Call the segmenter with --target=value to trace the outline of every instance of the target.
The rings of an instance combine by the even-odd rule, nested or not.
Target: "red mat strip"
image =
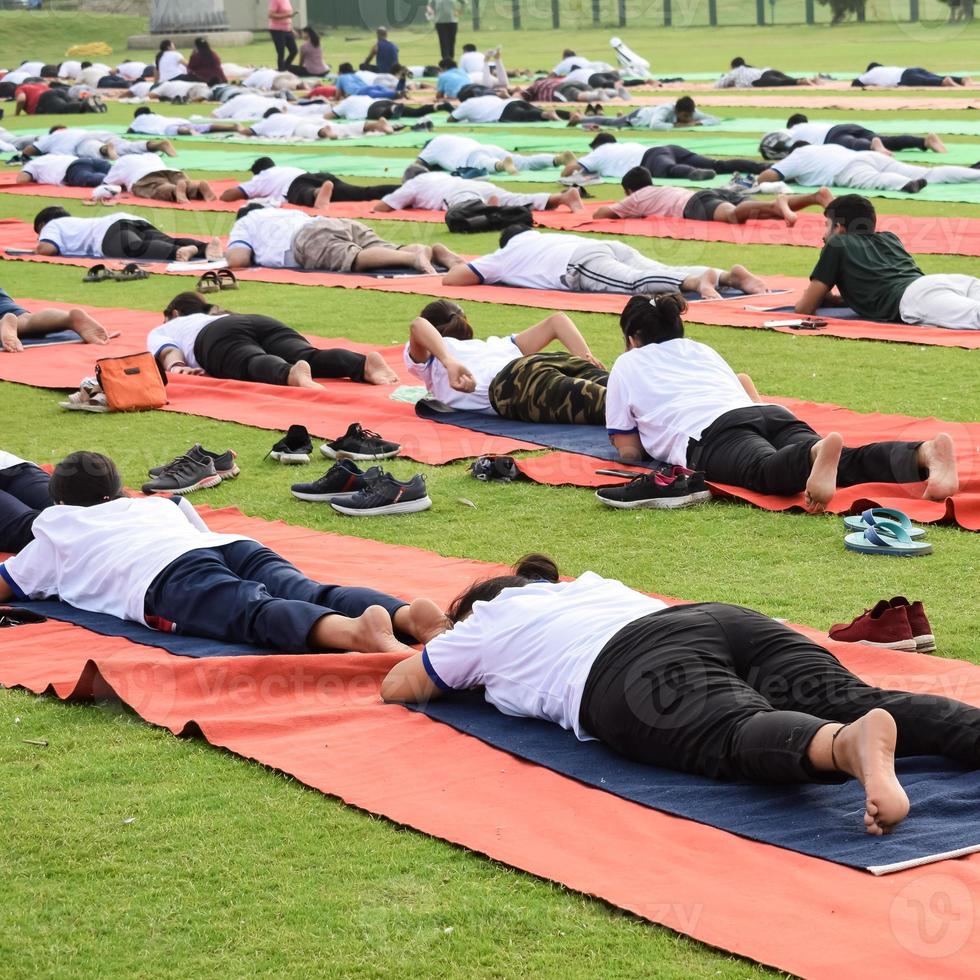
[[[980,945],[971,895],[980,894],[980,855],[879,877],[741,838],[630,803],[512,757],[416,713],[378,703],[378,685],[393,658],[384,655],[296,656],[188,660],[115,638],[97,637],[75,626],[50,622],[9,631],[0,650],[0,683],[82,699],[114,693],[148,721],[177,733],[202,734],[210,743],[288,773],[304,783],[374,813],[600,899],[709,944],[803,976],[835,978],[869,972],[915,977],[940,962],[946,978],[973,978]],[[309,574],[336,581],[364,581],[400,592],[409,567],[417,588],[443,601],[472,577],[492,572],[495,567],[421,551],[249,519],[232,510],[206,513],[213,529],[251,534],[299,564]],[[827,642],[837,656],[873,684],[940,693],[980,704],[980,669],[969,664]]]

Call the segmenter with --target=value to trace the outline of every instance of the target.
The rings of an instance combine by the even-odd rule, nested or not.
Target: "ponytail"
[[[194,314],[210,314],[217,308],[197,292],[187,291],[179,294],[173,298],[163,312],[164,317],[169,319],[173,313],[179,316],[186,316]]]
[[[514,574],[495,577],[474,583],[451,603],[447,614],[450,621],[454,624],[468,617],[477,601],[487,602],[492,601],[505,589],[522,587],[540,581],[555,583],[559,578],[558,565],[549,557],[536,552],[522,557],[514,567]]]
[[[628,346],[642,346],[653,343],[659,343],[684,337],[682,315],[687,308],[687,303],[680,293],[668,293],[651,297],[638,295],[631,298],[622,312],[620,319],[621,330]]]
[[[420,317],[432,324],[443,337],[459,340],[473,340],[474,333],[463,312],[462,308],[455,303],[447,300],[437,300],[427,305],[420,313]]]

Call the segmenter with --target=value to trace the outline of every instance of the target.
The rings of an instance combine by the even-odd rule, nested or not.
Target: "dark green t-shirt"
[[[869,234],[836,234],[825,244],[810,277],[830,287],[836,287],[845,303],[864,319],[899,322],[899,303],[907,287],[923,275],[897,236],[890,232],[876,232]]]

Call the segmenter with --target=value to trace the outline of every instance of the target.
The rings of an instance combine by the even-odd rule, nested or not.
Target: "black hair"
[[[797,113],[790,116],[787,122],[787,128],[791,128],[797,125],[809,122],[808,121],[808,117],[801,113]]]
[[[696,109],[695,103],[692,97],[688,96],[683,96],[676,101],[675,106],[675,112],[682,113],[693,113]]]
[[[53,65],[46,64],[41,68],[39,77],[44,78],[58,78],[58,67]]]
[[[275,164],[272,158],[267,156],[264,156],[256,159],[251,165],[249,169],[252,174],[256,175],[266,170],[275,166]]]
[[[454,624],[466,618],[471,613],[475,602],[491,602],[506,588],[520,588],[539,581],[554,583],[558,581],[559,575],[556,563],[549,557],[542,554],[528,554],[519,560],[513,568],[513,574],[500,576],[475,582],[454,599],[450,606],[447,614],[450,621]]]
[[[575,51],[566,48],[563,52],[563,59],[575,56]]]
[[[152,66],[148,65],[142,71],[141,78],[152,78],[155,74],[155,70]]]
[[[869,63],[865,71],[866,72],[878,67],[881,67],[881,63],[873,62]]]
[[[475,52],[477,49],[475,44],[469,43],[465,43],[462,48],[463,52]]]
[[[433,325],[443,337],[448,337],[459,340],[471,340],[475,334],[461,307],[451,300],[441,299],[432,302],[423,308],[419,315]]]
[[[60,206],[50,206],[39,211],[35,217],[33,224],[34,232],[39,233],[44,226],[51,221],[62,218],[70,217],[69,212],[64,208]]]
[[[238,210],[236,214],[236,221],[257,210],[264,210],[264,204],[257,202],[251,202]]]
[[[636,166],[627,171],[623,177],[621,183],[624,190],[627,194],[631,194],[645,187],[652,186],[653,182],[651,173],[645,166]]]
[[[870,234],[874,232],[876,225],[876,211],[871,201],[862,195],[848,194],[836,198],[825,208],[824,213],[833,225],[842,225],[847,233],[854,234]]]
[[[162,54],[166,51],[172,49],[174,46],[172,40],[168,38],[161,41],[155,59],[155,63],[158,69]]]
[[[603,145],[617,142],[616,136],[609,132],[600,132],[589,144],[590,148],[595,149]]]
[[[49,128],[48,133],[51,134],[57,131],[67,128],[64,124],[55,124]]]
[[[530,230],[526,225],[520,224],[511,224],[502,230],[499,237],[499,247],[504,248],[513,238],[522,233]]]
[[[143,106],[135,110],[134,115],[134,119],[142,115],[151,114],[152,112],[151,108]]]
[[[281,110],[276,107],[271,107],[264,112],[262,117],[263,119],[268,118],[272,115],[281,113]]]
[[[57,464],[51,476],[48,490],[53,503],[77,506],[94,506],[124,496],[121,477],[113,460],[103,454],[87,451],[78,451],[70,454]]]
[[[355,71],[351,63],[345,62],[340,64],[337,70],[337,75],[352,73]]]
[[[163,311],[164,318],[169,318],[173,313],[182,316],[203,313],[208,313],[212,310],[214,305],[208,301],[199,293],[192,291],[185,291],[175,296]]]
[[[386,37],[388,32],[386,27],[382,26],[376,28],[376,36],[382,37]]]
[[[80,68],[83,69],[90,67],[91,67],[92,63],[91,61],[84,61],[80,62]]]
[[[739,67],[747,66],[745,59],[741,57],[733,58],[730,64],[731,70]]]
[[[197,37],[194,42],[195,47],[201,54],[214,54],[207,39],[203,37]]]
[[[320,37],[317,31],[312,26],[307,26],[304,30],[311,44],[315,48],[320,48]]]
[[[684,337],[682,314],[687,308],[687,303],[679,293],[668,293],[651,296],[633,295],[620,315],[620,326],[628,346],[642,346],[653,343],[659,343]]]
[[[446,70],[453,69],[457,67],[456,61],[450,58],[443,58],[439,63],[439,68]]]

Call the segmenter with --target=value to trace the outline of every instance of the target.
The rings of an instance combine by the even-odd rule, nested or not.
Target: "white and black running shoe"
[[[399,481],[389,474],[385,473],[358,492],[334,498],[329,505],[339,513],[349,516],[377,516],[414,513],[429,509],[433,504],[428,495],[424,477],[420,474],[405,482]]]
[[[308,431],[304,425],[291,425],[285,436],[274,444],[268,455],[274,460],[286,465],[309,464],[313,446]]]
[[[291,494],[298,499],[313,502],[326,502],[345,495],[350,495],[363,489],[382,476],[380,467],[372,467],[366,471],[361,471],[353,461],[344,458],[332,466],[325,474],[315,481],[307,483],[298,483],[291,486]]]
[[[685,475],[664,475],[661,471],[641,475],[627,483],[599,488],[596,492],[597,499],[607,506],[619,509],[638,509],[643,508],[666,509],[677,509],[687,507],[708,500],[711,496],[702,480],[691,483],[693,478]]]
[[[219,485],[223,479],[217,474],[213,460],[199,451],[199,447],[195,447],[183,456],[178,457],[159,471],[152,480],[142,485],[142,490],[144,494],[165,493],[183,495],[202,489],[210,488]]]
[[[398,443],[385,440],[377,433],[363,428],[360,424],[355,422],[350,425],[344,436],[320,445],[321,452],[326,458],[341,459],[345,458],[358,461],[367,461],[391,458],[397,455],[401,447]]]

